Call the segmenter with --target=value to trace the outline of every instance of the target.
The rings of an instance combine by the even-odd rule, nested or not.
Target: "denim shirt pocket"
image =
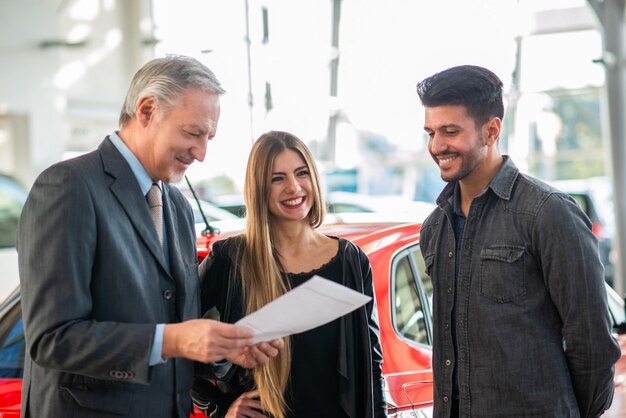
[[[509,303],[513,301],[517,298],[526,294],[525,273],[525,268],[524,264],[525,256],[525,250],[523,246],[507,245],[494,245],[483,247],[480,254],[480,294],[485,297],[499,303]]]

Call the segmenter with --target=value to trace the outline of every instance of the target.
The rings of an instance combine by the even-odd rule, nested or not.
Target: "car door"
[[[386,381],[389,399],[400,409],[405,409],[402,405],[408,405],[416,413],[432,406],[433,392],[432,372],[430,364],[426,367],[422,364],[414,364],[408,352],[432,352],[432,326],[431,317],[432,285],[429,278],[425,273],[425,268],[418,243],[397,252],[392,261],[390,280],[390,305],[393,330],[398,342],[392,349],[393,353],[383,352],[385,363],[392,357],[394,362],[398,360],[405,363],[396,363],[392,367],[403,372],[386,374]],[[387,347],[389,352],[389,343]]]

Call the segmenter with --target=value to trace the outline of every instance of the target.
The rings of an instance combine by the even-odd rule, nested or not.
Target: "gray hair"
[[[199,61],[190,57],[179,55],[168,55],[163,58],[156,58],[146,63],[134,76],[132,80],[120,114],[119,124],[122,129],[134,116],[137,106],[141,99],[147,97],[154,97],[159,105],[166,111],[174,105],[187,89],[196,88],[220,95],[226,92],[212,71]]]

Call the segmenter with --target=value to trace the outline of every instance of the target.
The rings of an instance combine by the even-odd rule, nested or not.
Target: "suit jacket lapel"
[[[179,219],[176,206],[174,205],[169,197],[169,186],[164,185],[163,190],[163,202],[164,216],[168,239],[170,266],[170,272],[176,284],[178,297],[176,301],[184,300],[186,272],[184,262],[181,257],[181,251],[179,241],[180,234],[178,228],[178,223],[174,221]],[[182,307],[177,303],[176,308],[179,318],[183,317]]]
[[[100,144],[98,149],[102,157],[104,169],[113,179],[110,185],[110,189],[121,205],[136,229],[139,236],[146,246],[151,254],[155,257],[165,272],[170,275],[164,258],[163,251],[159,243],[158,237],[150,216],[149,208],[136,179],[129,165],[113,144],[108,137]]]

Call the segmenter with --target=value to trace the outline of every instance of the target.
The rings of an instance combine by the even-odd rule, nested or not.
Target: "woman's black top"
[[[337,418],[346,416],[340,406],[339,397],[339,375],[337,371],[337,348],[339,344],[339,320],[335,320],[308,331],[291,336],[292,348],[292,356],[290,380],[286,395],[287,404],[291,409],[288,413],[288,418],[317,418],[322,417]],[[295,274],[291,273],[287,275],[293,289],[316,275],[340,283],[342,264],[339,253],[321,267],[309,272]]]
[[[386,417],[386,406],[381,369],[382,356],[374,300],[363,307],[328,324],[300,335],[291,336],[293,363],[290,376],[291,380],[285,393],[287,404],[293,412],[287,414],[289,418],[325,417],[380,418]],[[243,241],[241,237],[232,237],[214,243],[211,253],[198,268],[201,281],[201,296],[203,312],[215,306],[223,322],[234,323],[244,316],[242,280],[239,269],[241,258]],[[192,391],[194,402],[211,413],[211,417],[223,417],[232,403],[240,394],[254,388],[248,370],[238,367],[229,368],[226,373],[214,364],[206,365],[198,363],[196,367],[197,378]],[[294,287],[316,274],[351,288],[373,298],[372,275],[369,260],[361,249],[349,241],[339,238],[339,253],[323,266],[305,274],[288,275],[284,277]]]

